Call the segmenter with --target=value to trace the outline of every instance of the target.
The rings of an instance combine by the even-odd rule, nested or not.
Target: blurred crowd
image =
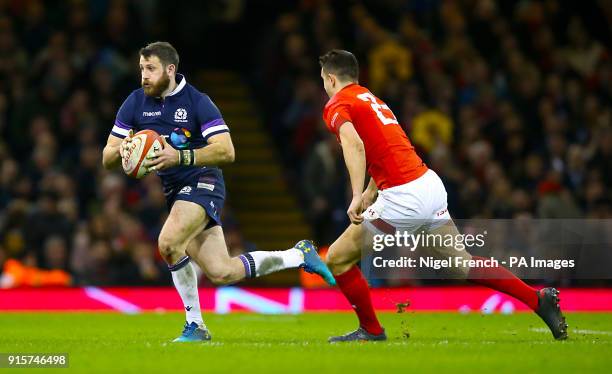
[[[118,108],[124,98],[138,83],[137,50],[147,41],[137,37],[145,34],[144,10],[123,1],[65,2],[63,7],[42,1],[0,1],[0,135],[0,269],[5,265],[0,287],[45,284],[167,284],[169,279],[162,262],[157,258],[155,240],[166,210],[159,180],[153,176],[138,184],[115,172],[106,172],[101,166],[101,153]],[[57,278],[49,270],[62,270],[66,276]]]
[[[598,1],[575,4],[559,1],[498,2],[491,0],[447,1],[303,2],[299,11],[283,13],[263,38],[257,82],[272,93],[265,103],[271,126],[295,184],[302,186],[303,205],[316,229],[318,242],[329,243],[346,227],[347,181],[338,143],[326,131],[320,112],[327,99],[319,75],[318,56],[333,48],[350,49],[360,60],[360,82],[389,105],[427,165],[441,176],[448,190],[449,208],[453,218],[612,218],[612,28],[612,2]]]
[[[339,145],[325,130],[320,114],[327,99],[320,81],[317,57],[332,48],[351,49],[361,62],[361,82],[390,105],[425,162],[442,176],[448,190],[450,210],[455,218],[576,217],[611,218],[612,134],[612,71],[611,46],[612,5],[604,0],[590,4],[598,18],[594,20],[564,9],[561,1],[496,2],[492,0],[439,1],[297,1],[295,10],[280,14],[275,23],[257,36],[250,73],[261,98],[265,116],[283,157],[291,185],[299,186],[300,198],[320,244],[328,244],[346,227],[347,179]],[[156,34],[155,1],[68,1],[59,5],[37,0],[20,1],[0,0],[0,274],[0,287],[45,284],[150,285],[170,283],[170,277],[157,253],[156,239],[167,213],[159,179],[153,175],[137,182],[101,168],[101,152],[120,103],[138,83],[137,51]],[[237,225],[226,214],[226,236],[231,251],[239,252],[243,244]]]
[[[157,40],[171,40],[185,59],[180,70],[191,76],[189,50],[181,49],[176,36],[167,30],[176,25],[164,12],[166,4],[158,0],[74,0],[56,3],[39,0],[0,0],[0,287],[51,285],[171,285],[171,277],[157,250],[157,238],[167,215],[167,209],[159,178],[153,174],[139,181],[127,178],[121,171],[107,171],[102,168],[101,155],[119,106],[131,91],[139,87],[138,50],[147,43]],[[227,245],[235,256],[248,248],[231,213],[223,212]],[[201,19],[198,12],[185,16],[183,20]]]

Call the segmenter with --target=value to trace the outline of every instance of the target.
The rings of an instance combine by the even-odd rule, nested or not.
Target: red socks
[[[512,296],[529,306],[532,310],[536,310],[538,306],[538,298],[536,290],[528,285],[518,278],[508,270],[502,267],[471,267],[468,277],[468,280],[474,283],[485,286]],[[484,260],[485,258],[477,256],[473,256],[473,260]]]
[[[340,289],[353,308],[359,319],[360,326],[370,333],[377,335],[384,332],[376,316],[372,303],[370,295],[369,287],[360,270],[357,266],[354,266],[343,274],[335,276],[337,284]],[[476,267],[470,269],[468,280],[474,283],[485,286],[514,297],[526,304],[532,309],[536,310],[538,306],[538,298],[536,290],[525,283],[505,268],[501,267],[488,268],[486,267]],[[483,257],[473,256],[473,260],[484,259]]]
[[[357,266],[354,266],[343,274],[335,276],[336,281],[338,286],[353,308],[359,319],[360,326],[370,333],[376,335],[381,334],[383,330],[376,316],[371,300],[369,287],[360,270]]]

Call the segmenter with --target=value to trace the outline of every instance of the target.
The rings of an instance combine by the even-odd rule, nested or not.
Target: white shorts
[[[420,229],[428,230],[440,226],[451,219],[447,204],[447,192],[439,176],[433,170],[429,170],[417,179],[405,184],[379,191],[377,200],[363,212],[364,220],[369,229],[389,233],[396,230],[414,232]]]

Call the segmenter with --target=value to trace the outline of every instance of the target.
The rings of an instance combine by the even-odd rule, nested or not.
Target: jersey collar
[[[179,93],[185,86],[187,82],[186,81],[186,77],[185,79],[184,75],[176,73],[177,80],[181,80],[179,82],[173,91],[166,95],[166,97],[173,96]]]
[[[355,82],[351,83],[342,88],[339,92],[344,90],[348,88],[359,84],[357,83],[353,83]]]
[[[330,101],[336,97],[343,91],[350,87],[357,85],[359,83],[351,83],[347,85],[334,94],[335,95],[331,97],[329,101]]]

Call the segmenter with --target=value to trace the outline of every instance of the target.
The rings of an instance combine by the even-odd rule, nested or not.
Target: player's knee
[[[181,254],[181,243],[176,240],[169,235],[163,235],[163,234],[159,236],[158,241],[159,252],[162,257],[166,262],[170,263],[176,257]]]
[[[470,268],[468,267],[453,267],[449,269],[446,269],[446,275],[449,279],[464,280],[468,279]]]
[[[464,280],[469,278],[470,271],[470,267],[466,265],[462,266],[455,269],[455,273],[452,276],[456,279]],[[472,259],[472,256],[468,253],[463,251],[462,256],[464,260],[463,263]]]
[[[232,261],[217,260],[214,264],[210,264],[204,269],[207,277],[212,283],[218,286],[227,285],[237,282],[235,269],[232,266]]]
[[[471,259],[471,255],[464,251],[457,251],[453,248],[445,248],[430,252],[435,258],[442,259],[446,259],[452,257],[461,258],[460,262],[461,266],[452,266],[445,269],[442,274],[450,279],[463,280],[467,279],[471,268],[467,265]]]
[[[235,282],[232,272],[228,269],[218,269],[208,274],[207,275],[209,279],[214,285],[221,286],[231,284]]]
[[[346,261],[345,257],[338,253],[338,251],[334,250],[333,245],[328,252],[325,261],[332,274],[336,275],[341,274],[347,270],[351,266],[350,262]]]

